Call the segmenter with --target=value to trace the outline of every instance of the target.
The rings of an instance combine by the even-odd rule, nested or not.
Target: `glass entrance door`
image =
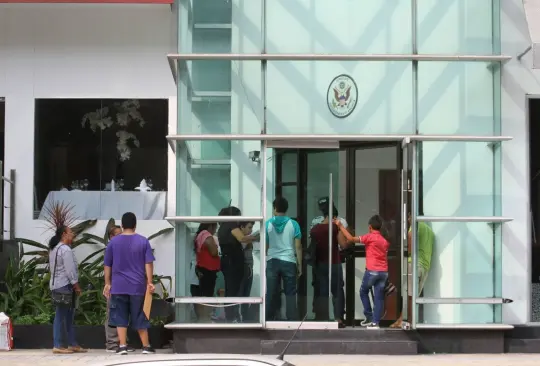
[[[305,253],[310,243],[309,236],[311,228],[317,223],[323,222],[324,218],[319,206],[319,200],[332,196],[332,200],[338,212],[345,213],[345,152],[338,149],[276,149],[276,185],[275,195],[286,198],[289,203],[289,216],[296,219],[300,225],[302,236],[302,245]],[[316,317],[315,309],[316,305],[315,298],[318,294],[319,281],[315,281],[315,268],[303,261],[302,275],[298,282],[298,294],[297,298],[299,318],[308,321],[318,320],[323,321],[334,320],[333,304],[328,298],[328,307],[325,303],[321,306],[330,313],[328,318]],[[285,318],[284,299],[282,299],[282,311],[281,318]]]
[[[390,237],[390,247],[388,255],[389,267],[389,280],[395,287],[395,291],[387,296],[385,302],[385,313],[381,325],[386,326],[391,324],[399,317],[401,308],[401,278],[402,262],[400,234],[402,217],[401,202],[401,182],[400,175],[402,163],[402,152],[400,146],[395,143],[358,143],[342,145],[346,152],[347,161],[346,178],[347,185],[346,196],[347,207],[346,216],[350,226],[355,235],[361,235],[367,232],[369,219],[374,215],[379,214],[385,222],[385,227]],[[365,270],[366,258],[365,246],[358,245],[342,254],[345,268],[346,308],[346,325],[351,326],[357,326],[365,317],[363,313],[363,307],[358,294]]]
[[[386,300],[386,314],[381,325],[388,325],[395,321],[401,313],[403,286],[402,282],[403,270],[406,270],[406,246],[403,250],[403,232],[406,232],[406,210],[402,195],[402,175],[404,160],[402,148],[398,143],[367,143],[341,144],[339,149],[282,149],[276,151],[276,196],[284,196],[289,202],[289,210],[290,216],[297,219],[301,227],[303,247],[307,251],[310,230],[314,224],[324,220],[318,203],[321,198],[330,196],[330,175],[332,179],[332,197],[337,215],[347,221],[350,231],[356,235],[367,233],[368,219],[377,213],[384,218],[391,240],[389,253],[390,280],[396,289]],[[349,326],[357,326],[364,317],[362,305],[358,294],[365,268],[365,248],[359,244],[352,248],[340,252],[343,275],[343,282],[340,289],[344,294],[344,323]],[[303,263],[302,277],[298,281],[298,307],[301,320],[307,314],[306,321],[315,320],[315,299],[318,289],[313,268]],[[333,303],[329,300],[330,320],[333,320]]]

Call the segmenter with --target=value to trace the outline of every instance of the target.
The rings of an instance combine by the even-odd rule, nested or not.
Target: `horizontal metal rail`
[[[267,321],[265,324],[265,329],[280,330],[297,330],[295,329],[304,330],[313,330],[338,329],[339,323],[334,321],[306,321],[302,322],[298,321]]]
[[[231,165],[231,160],[229,159],[208,160],[202,159],[193,159],[191,162],[192,165]]]
[[[514,219],[509,217],[487,216],[475,216],[463,217],[441,216],[418,216],[416,221],[423,222],[476,222],[495,223],[511,222]]]
[[[487,136],[465,135],[353,135],[355,134],[341,135],[304,134],[299,135],[291,134],[287,135],[259,134],[187,134],[183,135],[166,135],[168,141],[214,141],[218,140],[227,141],[288,141],[292,140],[313,141],[323,140],[330,141],[401,141],[407,138],[413,141],[436,142],[499,142],[512,140],[512,136]]]
[[[181,304],[262,304],[263,300],[261,297],[176,297],[174,299],[174,303]]]
[[[505,324],[495,324],[493,323],[479,324],[424,324],[418,323],[416,325],[416,329],[475,329],[482,330],[480,329],[493,330],[504,330],[513,329],[514,327],[513,325]]]
[[[502,298],[431,298],[421,297],[416,299],[416,304],[506,304],[514,302],[512,299]]]
[[[196,60],[213,60],[264,61],[262,60],[271,61],[437,61],[448,62],[455,61],[478,62],[505,62],[511,60],[513,56],[501,55],[454,55],[432,54],[269,54],[265,53],[257,54],[243,54],[227,53],[221,54],[192,53],[188,54],[167,54],[168,60],[181,60],[185,61]]]
[[[183,222],[186,223],[203,223],[236,222],[263,221],[263,216],[169,216],[164,219],[170,222],[179,223]]]
[[[263,328],[261,323],[171,323],[165,325],[165,329],[259,329]]]

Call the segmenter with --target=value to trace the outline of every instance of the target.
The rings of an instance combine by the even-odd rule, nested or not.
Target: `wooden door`
[[[400,185],[400,170],[379,170],[379,213],[386,222],[388,226],[388,230],[391,237],[388,259],[389,269],[389,280],[396,286],[397,290],[390,296],[386,298],[385,303],[386,315],[384,319],[389,320],[393,320],[398,318],[401,310],[401,257],[400,253],[401,247],[400,229],[401,223],[401,212],[400,208],[401,204]]]

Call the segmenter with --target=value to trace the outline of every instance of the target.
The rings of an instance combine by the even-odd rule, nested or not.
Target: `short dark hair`
[[[374,215],[369,219],[368,223],[372,228],[373,229],[379,231],[382,229],[384,223],[382,219],[379,215]]]
[[[276,212],[282,213],[286,213],[288,209],[288,201],[283,197],[277,197],[273,202],[273,208],[274,208]]]
[[[121,224],[123,229],[130,229],[132,230],[136,228],[137,221],[136,216],[134,213],[130,212],[125,212],[127,213],[124,213],[121,219]]]

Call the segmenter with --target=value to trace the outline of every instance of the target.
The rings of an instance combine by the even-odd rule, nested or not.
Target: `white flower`
[[[123,129],[115,134],[118,138],[117,145],[117,150],[121,161],[129,160],[131,153],[131,148],[127,145],[130,140],[135,147],[140,147],[140,143],[135,135],[125,130],[132,121],[142,127],[147,123],[139,112],[140,102],[135,99],[130,99],[122,102],[118,102],[114,103],[112,108],[115,120],[108,114],[111,112],[109,107],[105,107],[98,109],[94,112],[90,112],[84,115],[81,122],[83,129],[87,124],[94,134],[98,129],[102,131],[113,126],[115,123]]]

